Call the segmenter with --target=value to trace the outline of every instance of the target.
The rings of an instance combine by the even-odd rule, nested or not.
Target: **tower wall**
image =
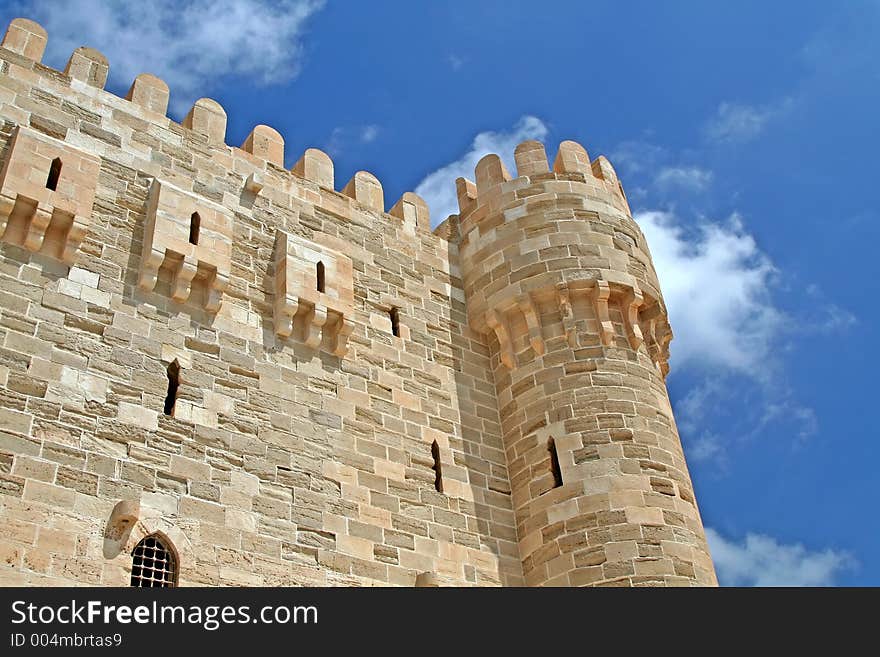
[[[526,141],[515,150],[518,177],[512,180],[498,155],[488,155],[476,166],[476,184],[459,179],[461,265],[471,327],[491,335],[492,361],[525,580],[528,585],[688,585],[717,583],[664,382],[670,332],[657,278],[643,234],[630,215],[624,192],[610,163],[601,157],[591,164],[582,146],[564,141],[551,171],[542,144]]]

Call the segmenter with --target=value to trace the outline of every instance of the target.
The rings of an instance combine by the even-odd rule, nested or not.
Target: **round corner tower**
[[[491,333],[490,344],[525,583],[529,585],[716,585],[716,578],[665,385],[671,329],[645,238],[633,218],[612,165],[602,156],[591,163],[584,148],[575,142],[563,141],[551,171],[543,144],[529,140],[514,151],[518,177],[512,179],[498,155],[486,155],[476,166],[476,184],[459,178],[460,261],[470,324],[478,332]]]

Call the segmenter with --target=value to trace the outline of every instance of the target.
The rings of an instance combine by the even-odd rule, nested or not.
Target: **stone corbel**
[[[328,315],[327,307],[321,304],[315,304],[305,315],[303,332],[304,330],[303,341],[309,348],[314,349],[320,346],[322,337],[322,328],[327,323]]]
[[[658,365],[664,380],[669,371],[668,358],[669,360],[669,345],[673,336],[671,329],[665,320],[659,326],[655,334],[657,338],[659,351],[658,356]]]
[[[662,375],[665,378],[669,371],[668,360],[669,356],[669,352],[668,348],[673,336],[667,323],[662,316],[658,315],[645,320],[645,340],[648,351],[651,358]]]
[[[68,231],[67,240],[64,245],[62,252],[62,260],[68,263],[72,263],[76,255],[79,246],[87,234],[89,227],[88,223],[78,216],[74,216]]]
[[[561,283],[557,285],[557,301],[564,331],[568,345],[572,348],[576,348],[579,346],[577,336],[576,324],[570,300],[570,291],[566,283]]]
[[[354,328],[354,322],[348,317],[337,314],[335,338],[335,344],[332,350],[335,356],[343,357],[347,352],[347,342],[349,337],[352,333]]]
[[[591,292],[591,297],[596,314],[600,337],[602,344],[606,346],[612,346],[614,338],[614,332],[613,325],[610,319],[608,307],[608,302],[610,295],[610,287],[608,281],[597,280]]]
[[[262,171],[251,172],[246,180],[245,185],[245,189],[249,192],[255,195],[260,193],[265,185],[265,175]]]
[[[189,298],[192,287],[192,282],[197,274],[197,262],[185,258],[181,260],[174,273],[172,281],[172,296],[173,300],[179,303],[183,303]]]
[[[623,314],[630,346],[634,350],[638,350],[644,340],[638,319],[638,314],[639,310],[644,303],[644,298],[639,288],[636,286],[629,290],[624,296],[622,304]]]
[[[520,297],[518,301],[518,307],[523,314],[527,325],[531,347],[537,355],[543,355],[546,351],[536,307],[529,293]]]
[[[486,315],[486,323],[495,333],[500,345],[500,354],[501,362],[509,369],[514,369],[516,364],[511,342],[510,337],[509,330],[506,322],[502,316],[494,310],[489,310]]]
[[[46,231],[51,221],[52,215],[51,211],[42,205],[38,205],[31,220],[24,243],[24,247],[31,251],[36,252],[40,250],[44,241]]]
[[[228,286],[229,282],[229,275],[215,270],[207,282],[207,295],[205,307],[207,311],[213,313],[219,310],[224,292]]]
[[[646,344],[650,357],[655,363],[659,361],[660,348],[657,342],[656,331],[657,317],[645,320],[645,330]]]
[[[7,196],[0,196],[0,238],[5,234],[9,219],[13,211],[15,204],[15,200]]]

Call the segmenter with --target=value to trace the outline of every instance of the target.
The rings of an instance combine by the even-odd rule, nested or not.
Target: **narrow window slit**
[[[323,293],[325,292],[325,267],[323,262],[319,261],[316,266],[317,291]]]
[[[179,384],[180,368],[178,361],[176,360],[169,364],[167,370],[168,384],[167,393],[164,404],[164,415],[173,416]]]
[[[389,314],[391,325],[392,334],[396,337],[400,337],[399,314],[398,308],[390,308]]]
[[[62,162],[60,158],[56,158],[51,161],[50,169],[46,183],[46,188],[53,191],[57,190],[57,186],[59,181],[62,167]]]
[[[442,469],[439,446],[436,440],[432,444],[431,451],[434,464],[433,464],[432,469],[435,474],[435,479],[434,483],[435,489],[439,492],[443,493]]]
[[[554,439],[551,437],[548,441],[548,450],[550,457],[550,467],[554,482],[553,488],[557,488],[563,485],[562,477],[557,450]]]
[[[200,215],[195,211],[191,216],[190,224],[189,239],[189,243],[194,245],[198,245],[200,229]]]

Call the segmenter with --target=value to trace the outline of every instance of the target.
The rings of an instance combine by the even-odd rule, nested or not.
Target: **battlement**
[[[461,212],[458,219],[459,246],[471,325],[478,330],[492,330],[500,345],[500,362],[512,370],[521,361],[545,355],[545,340],[560,334],[573,346],[581,343],[581,334],[596,336],[596,343],[610,348],[616,341],[611,315],[619,312],[625,332],[619,339],[636,351],[643,343],[663,376],[668,372],[668,345],[672,336],[646,240],[631,215],[620,180],[610,162],[601,155],[591,163],[586,149],[574,141],[561,142],[551,171],[543,143],[527,140],[516,147],[514,154],[518,176],[513,179],[498,154],[485,155],[475,166],[475,183],[460,177],[457,182]],[[531,348],[517,358],[524,343]]]
[[[470,216],[482,205],[490,205],[498,195],[519,189],[526,184],[544,181],[568,181],[585,183],[593,188],[591,192],[605,195],[612,206],[630,215],[630,211],[623,188],[612,165],[603,155],[590,162],[586,148],[574,141],[563,141],[560,145],[551,171],[544,145],[539,141],[529,140],[518,145],[513,153],[517,169],[517,177],[513,179],[498,154],[487,154],[475,166],[475,183],[463,178],[456,180],[461,219]],[[566,186],[555,186],[558,191],[566,190]]]
[[[272,184],[288,192],[303,182],[314,185],[329,201],[336,211],[346,212],[344,199],[350,199],[349,206],[359,205],[406,222],[412,234],[417,230],[430,233],[430,218],[427,204],[413,192],[407,192],[386,211],[381,181],[368,172],[359,170],[339,191],[335,187],[332,159],[317,148],[309,148],[284,176],[285,149],[283,136],[270,126],[256,125],[240,146],[230,146],[225,143],[227,114],[220,104],[207,97],[196,101],[181,123],[177,124],[166,116],[171,91],[164,81],[148,72],[136,76],[123,100],[104,90],[111,64],[99,50],[84,46],[77,48],[71,55],[63,72],[48,68],[41,63],[48,40],[47,32],[34,21],[18,18],[10,22],[0,47],[7,51],[12,76],[32,81],[33,74],[40,75],[45,86],[70,88],[112,108],[120,108],[161,127],[172,124],[188,132],[192,141],[225,150],[230,160],[228,165],[231,170],[242,172],[248,190],[256,194],[261,190],[268,171],[272,172]],[[120,104],[121,100],[127,101],[129,108]]]

